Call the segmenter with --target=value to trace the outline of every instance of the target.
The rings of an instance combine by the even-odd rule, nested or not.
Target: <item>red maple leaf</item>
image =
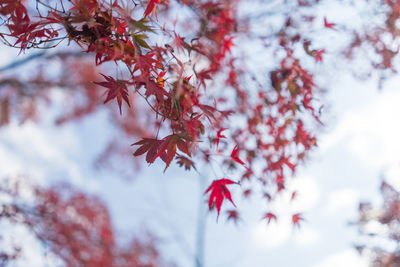
[[[252,190],[250,189],[245,189],[247,190],[243,191],[243,195],[246,199],[247,198],[252,194]]]
[[[224,198],[228,199],[232,204],[236,207],[232,199],[231,194],[226,185],[233,184],[237,183],[233,181],[225,178],[217,180],[216,181],[215,179],[209,187],[205,192],[205,194],[209,192],[210,192],[209,205],[209,209],[212,209],[213,205],[215,205],[218,214],[217,218],[219,217],[220,211]]]
[[[326,18],[325,16],[324,19],[324,26],[327,28],[335,30],[335,28],[334,28],[336,24],[334,23],[329,23]]]
[[[135,84],[137,88],[139,88],[144,85],[145,91],[145,96],[148,97],[151,95],[155,96],[160,103],[163,99],[166,94],[166,92],[162,86],[160,85],[161,83],[157,77],[157,81],[154,81],[145,75],[141,75],[134,77],[134,84]]]
[[[221,138],[225,138],[227,137],[221,134],[224,130],[228,129],[226,128],[221,128],[221,129],[217,131],[217,136],[215,140],[217,148],[218,148],[219,143],[220,139]]]
[[[187,135],[181,134],[173,134],[167,136],[160,140],[156,139],[148,138],[144,138],[130,146],[139,145],[141,146],[135,151],[133,155],[138,156],[147,153],[146,157],[146,161],[151,164],[159,157],[163,160],[166,164],[164,171],[167,169],[174,158],[178,149],[189,156],[191,155],[189,148],[189,143],[191,140]]]
[[[147,5],[146,9],[144,13],[144,17],[146,17],[151,14],[152,15],[154,15],[155,14],[157,18],[156,8],[157,4],[158,4],[163,0],[149,0],[148,4]]]
[[[231,53],[231,47],[235,46],[234,45],[233,40],[232,42],[233,38],[234,37],[228,37],[228,38],[224,40],[223,47],[223,54],[230,53]]]
[[[293,214],[292,217],[292,222],[294,226],[300,227],[300,221],[304,220],[304,219],[301,214],[302,213],[295,213],[297,214]]]
[[[183,37],[179,36],[178,34],[174,32],[174,37],[173,44],[174,46],[178,52],[179,53],[184,51],[185,47],[189,46],[185,41]]]
[[[158,75],[156,79],[157,83],[160,87],[164,87],[165,81],[164,77],[166,73],[166,71],[161,71]]]
[[[293,191],[295,192],[292,192],[290,200],[292,201],[296,199],[298,195],[297,191]]]
[[[24,18],[28,20],[29,22],[29,18],[27,10],[21,0],[2,0],[1,3],[0,10],[0,14],[4,16],[7,15],[12,15],[12,19],[20,19]]]
[[[150,138],[143,138],[143,139],[131,145],[132,146],[136,145],[140,145],[140,147],[135,151],[133,155],[136,156],[143,155],[141,154],[147,153],[146,156],[146,162],[150,163],[150,164],[154,162],[161,140],[154,139]]]
[[[318,62],[322,62],[323,58],[323,54],[326,52],[325,49],[322,49],[318,50],[314,50],[313,52],[315,61]]]
[[[268,212],[264,215],[263,219],[266,219],[268,224],[273,220],[275,220],[276,222],[277,218],[276,215],[270,212]]]
[[[184,166],[185,168],[185,170],[190,170],[192,168],[196,170],[196,168],[194,162],[188,158],[184,156],[180,155],[179,155],[176,157],[177,163],[180,167]]]
[[[122,113],[121,107],[122,103],[123,99],[127,104],[130,107],[128,90],[126,85],[126,81],[120,80],[116,80],[112,77],[101,74],[106,80],[105,82],[95,82],[95,84],[97,84],[103,87],[108,88],[106,100],[103,102],[106,103],[116,97],[118,105],[119,107],[121,115]]]
[[[237,223],[240,219],[240,218],[239,214],[237,210],[229,210],[225,212],[228,214],[227,221],[232,220],[235,222],[236,225]]]
[[[136,64],[134,68],[133,72],[137,72],[135,71],[140,70],[142,75],[148,75],[150,72],[150,70],[157,72],[157,69],[155,68],[162,68],[162,65],[159,64],[161,63],[152,57],[156,55],[155,53],[151,53],[143,55],[139,53],[136,56]]]
[[[263,193],[263,197],[267,199],[269,201],[273,200],[272,199],[272,197],[269,193],[265,192]]]
[[[233,150],[231,154],[231,158],[238,163],[242,165],[246,168],[248,172],[252,172],[246,165],[238,156],[239,150],[238,145],[236,145]]]

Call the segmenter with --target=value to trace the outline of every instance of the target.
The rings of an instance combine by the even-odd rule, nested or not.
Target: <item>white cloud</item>
[[[291,206],[294,211],[299,211],[304,212],[312,209],[319,199],[320,197],[321,190],[316,180],[316,179],[308,177],[299,177],[294,179],[290,185],[291,190],[296,190],[297,194]]]
[[[297,232],[296,230],[295,241],[296,245],[298,245],[302,247],[304,246],[308,246],[313,245],[320,241],[320,234],[315,228],[311,228],[311,227],[304,224],[303,224]]]
[[[23,174],[29,174],[30,179],[40,183],[44,181],[50,175],[57,173],[61,170],[70,178],[72,182],[77,183],[83,180],[79,164],[71,155],[76,149],[74,142],[75,136],[68,132],[58,131],[51,129],[45,129],[43,125],[38,125],[28,122],[22,125],[10,124],[0,133],[4,138],[4,142],[0,143],[0,158],[5,167],[0,170],[0,176]],[[51,177],[53,181],[60,177]]]
[[[279,223],[271,222],[268,226],[265,221],[261,222],[255,226],[252,230],[251,237],[252,237],[252,241],[257,247],[266,248],[275,248],[279,247],[283,245],[288,241],[291,236],[293,227],[290,223],[290,218],[282,218],[280,217]]]
[[[370,99],[360,108],[348,111],[343,118],[331,133],[322,138],[320,144],[320,153],[339,145],[345,145],[350,153],[356,158],[361,161],[367,166],[371,168],[379,168],[400,162],[398,151],[400,150],[400,140],[398,137],[400,134],[400,123],[398,123],[398,114],[400,114],[400,92],[397,90],[386,90],[376,95],[372,103]]]
[[[334,215],[334,214],[343,212],[344,209],[349,209],[356,210],[357,206],[359,202],[359,192],[354,189],[348,188],[347,188],[335,191],[328,194],[326,207],[324,211],[327,215]]]
[[[341,266],[362,267],[367,267],[368,265],[368,261],[365,257],[361,257],[357,252],[355,249],[348,249],[331,255],[326,258],[319,263],[313,266],[314,267],[336,267]]]

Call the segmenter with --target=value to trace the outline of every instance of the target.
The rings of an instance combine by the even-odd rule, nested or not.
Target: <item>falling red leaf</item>
[[[205,192],[205,194],[209,192],[210,192],[209,205],[209,209],[212,209],[213,205],[215,205],[218,214],[217,218],[219,217],[220,211],[224,198],[228,199],[232,204],[236,207],[232,199],[231,194],[226,185],[233,184],[237,183],[233,181],[228,179],[222,178],[224,179],[214,180],[212,183]]]
[[[128,91],[126,84],[126,81],[120,80],[116,80],[112,77],[101,74],[106,80],[105,82],[96,82],[94,83],[103,87],[108,88],[106,100],[103,102],[106,103],[115,98],[117,99],[118,107],[119,105],[120,113],[122,114],[121,106],[122,104],[122,100],[124,100],[130,108],[129,96]]]
[[[327,28],[335,30],[335,28],[334,28],[336,24],[334,23],[329,23],[326,18],[325,16],[324,19],[324,26]]]

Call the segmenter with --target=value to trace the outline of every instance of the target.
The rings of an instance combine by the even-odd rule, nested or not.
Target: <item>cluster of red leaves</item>
[[[58,32],[50,27],[47,27],[47,22],[41,20],[36,22],[32,22],[29,15],[27,10],[23,3],[23,0],[4,0],[0,2],[0,13],[5,19],[6,25],[9,31],[9,35],[15,37],[16,40],[13,46],[19,46],[23,50],[27,48],[34,47],[34,44],[40,41],[46,41],[58,36]],[[5,34],[1,33],[0,36],[5,41]]]
[[[284,24],[283,29],[275,36],[279,41],[278,49],[286,53],[278,68],[270,72],[270,79],[254,91],[244,88],[241,80],[252,75],[243,71],[240,65],[245,65],[244,60],[233,53],[236,37],[249,35],[246,22],[237,19],[239,1],[200,1],[189,0],[176,3],[186,6],[196,14],[196,22],[191,18],[191,31],[197,33],[189,43],[176,29],[176,23],[186,24],[184,20],[173,22],[174,29],[167,28],[170,1],[150,0],[143,5],[130,8],[127,1],[75,0],[52,5],[38,1],[39,8],[32,9],[33,17],[28,10],[28,4],[21,1],[0,1],[0,14],[8,31],[0,34],[6,43],[23,51],[32,47],[37,47],[51,41],[67,39],[75,43],[86,53],[93,54],[96,65],[112,62],[126,69],[122,79],[103,74],[104,81],[96,80],[95,84],[107,89],[104,103],[116,100],[121,115],[124,109],[123,102],[127,105],[126,115],[132,116],[132,97],[134,92],[143,99],[154,114],[153,120],[157,135],[148,134],[132,145],[137,146],[134,156],[145,155],[147,163],[154,163],[158,157],[165,162],[167,170],[173,160],[186,169],[195,168],[193,157],[200,156],[209,163],[213,153],[212,149],[216,143],[217,154],[225,154],[224,166],[233,167],[237,164],[244,167],[240,182],[253,180],[260,181],[265,190],[264,195],[273,198],[275,190],[279,194],[285,187],[286,177],[294,172],[309,150],[316,145],[316,139],[304,126],[303,118],[308,114],[317,122],[319,114],[315,111],[314,96],[316,89],[312,76],[293,55],[294,47],[302,43],[306,53],[321,62],[325,49],[312,50],[309,43],[298,33],[293,36],[294,25],[289,18]],[[213,183],[207,191],[211,191],[209,204],[210,210],[215,203],[218,215],[225,197],[233,203],[227,186]],[[210,81],[228,74],[225,84],[226,88],[217,92],[206,91]],[[218,105],[224,106],[224,97],[219,97],[227,92],[234,93],[236,106],[225,105],[225,110],[219,109]],[[168,38],[163,45],[155,44],[150,36],[157,36],[157,30]],[[233,116],[245,118],[246,124],[231,127],[229,119]],[[262,172],[255,171],[253,167],[259,159],[263,159]],[[210,138],[209,146],[203,145],[206,135],[210,136],[216,131],[216,138]],[[333,30],[334,25],[325,19],[324,26]],[[302,7],[312,6],[313,1],[298,3]],[[161,28],[157,21],[161,16],[166,21]],[[86,112],[77,110],[77,114],[65,118],[78,117]],[[123,126],[125,131],[131,133],[126,119]],[[191,59],[203,67],[197,70]],[[90,94],[90,99],[96,99],[99,94]],[[224,130],[229,131],[229,138],[222,134]],[[87,112],[93,111],[96,105],[91,105]],[[233,150],[227,149],[227,144],[233,144]],[[254,141],[252,147],[247,144],[250,139]],[[224,146],[220,147],[220,139],[224,139]],[[166,135],[161,138],[157,137],[159,132]],[[267,184],[276,186],[267,189]],[[182,60],[188,56],[191,61]],[[44,9],[47,15],[42,15]]]
[[[141,267],[162,266],[163,263],[159,254],[152,241],[144,242],[134,239],[127,246],[121,247],[116,241],[115,233],[111,224],[111,219],[107,208],[103,202],[96,197],[85,194],[65,185],[48,189],[36,188],[34,203],[27,204],[19,194],[17,186],[12,188],[2,187],[0,193],[13,196],[13,203],[0,205],[0,220],[7,220],[17,224],[26,225],[36,237],[68,266],[84,266],[93,267],[108,266],[113,267],[134,266]],[[14,256],[5,251],[0,251],[0,255],[9,262],[18,259],[18,255]]]
[[[0,93],[0,125],[7,124],[13,111],[24,119],[36,119],[36,100],[49,99],[43,88],[82,88],[84,99],[83,104],[74,103],[71,111],[56,122],[60,123],[95,112],[100,98],[99,87],[106,88],[104,103],[116,101],[120,113],[113,111],[113,123],[130,138],[141,138],[134,143],[134,156],[145,156],[146,163],[154,163],[159,157],[169,167],[174,160],[187,170],[194,169],[199,160],[210,165],[217,162],[221,168],[236,169],[235,180],[217,177],[208,188],[210,209],[215,207],[219,216],[224,200],[234,203],[228,186],[241,183],[244,197],[260,192],[250,188],[257,182],[263,197],[269,201],[286,188],[288,178],[296,172],[299,165],[317,144],[316,137],[310,129],[320,124],[320,107],[316,97],[318,90],[308,64],[303,63],[308,59],[320,65],[329,49],[316,46],[312,39],[313,32],[304,32],[317,18],[306,11],[323,1],[313,0],[283,1],[281,9],[290,8],[290,15],[276,14],[284,21],[277,32],[269,32],[264,36],[251,28],[263,14],[241,18],[237,9],[247,2],[236,0],[201,1],[195,0],[158,0],[140,1],[132,6],[132,1],[120,0],[72,0],[34,1],[37,6],[22,0],[0,0],[0,16],[2,23],[0,38],[7,45],[18,48],[23,52],[30,48],[53,48],[63,40],[74,43],[97,65],[105,66],[114,62],[118,69],[118,78],[103,74],[101,79],[92,66],[78,63],[65,64],[61,78],[47,79],[40,74],[25,81],[17,78],[1,77],[0,85],[4,89]],[[395,71],[394,60],[400,50],[393,46],[399,38],[398,22],[400,17],[400,1],[386,0],[381,2],[365,1],[381,12],[377,26],[370,20],[365,32],[354,31],[354,39],[347,52],[348,57],[354,56],[356,49],[368,43],[379,57],[372,64],[373,68]],[[240,45],[244,39],[256,47],[257,41],[274,51],[267,54],[265,61],[276,60],[272,69],[257,69],[258,73],[252,73],[253,46]],[[318,19],[319,28],[330,33],[339,32],[340,27],[334,23],[334,17]],[[301,213],[294,213],[291,222],[297,226],[303,219]],[[240,218],[237,210],[229,210],[228,218],[235,221]],[[267,222],[277,220],[277,216],[269,211],[263,216]],[[177,20],[174,12],[178,7],[185,10]],[[107,148],[107,153],[119,149],[115,142]],[[137,99],[141,99],[147,109],[142,107]],[[257,53],[256,57],[264,57],[264,53]],[[140,125],[139,119],[145,120],[145,125]]]
[[[399,228],[400,216],[400,192],[399,192],[389,184],[383,181],[380,188],[383,199],[382,207],[374,207],[369,203],[360,203],[359,208],[359,218],[357,222],[360,233],[376,240],[370,240],[368,243],[355,246],[360,252],[369,251],[368,255],[372,258],[372,266],[381,266],[394,267],[400,265],[400,251],[398,247],[394,249],[388,249],[388,247],[372,244],[385,244],[385,242],[397,244],[400,242],[400,232]],[[367,227],[369,223],[373,223],[379,225],[381,228],[374,227],[373,229],[386,229],[384,233],[380,232],[370,232],[371,227]],[[375,241],[379,241],[379,243],[373,242]]]

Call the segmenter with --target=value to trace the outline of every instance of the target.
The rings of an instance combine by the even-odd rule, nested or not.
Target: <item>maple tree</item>
[[[186,0],[113,1],[97,0],[37,0],[33,1],[15,0],[0,0],[0,15],[2,22],[0,38],[4,45],[19,49],[20,54],[40,49],[39,53],[21,59],[17,65],[22,65],[35,59],[39,62],[34,72],[22,78],[15,74],[1,77],[0,111],[0,125],[7,125],[11,118],[18,117],[22,122],[28,119],[40,120],[40,114],[36,111],[40,101],[50,101],[52,88],[75,89],[62,92],[67,98],[80,100],[67,101],[65,113],[55,121],[59,124],[91,114],[107,105],[114,125],[132,145],[124,146],[116,140],[107,147],[100,161],[108,160],[111,154],[128,153],[151,164],[157,161],[165,162],[165,172],[173,161],[187,170],[198,170],[199,162],[205,166],[218,166],[225,175],[209,178],[213,181],[206,191],[210,210],[215,207],[219,216],[224,199],[235,205],[230,190],[242,191],[244,198],[256,193],[270,202],[287,188],[288,178],[295,174],[299,166],[317,144],[316,132],[322,124],[321,120],[323,103],[320,102],[321,90],[316,81],[313,67],[324,63],[324,57],[330,52],[328,47],[321,47],[313,40],[322,33],[343,31],[334,17],[310,15],[324,0],[274,1],[267,3],[253,2],[272,10],[275,2],[291,12],[275,12],[280,18],[279,23],[271,19],[270,30],[258,29],[264,16],[273,16],[264,10],[260,14],[248,13],[245,1],[233,0],[206,1]],[[371,70],[395,70],[394,58],[398,53],[385,38],[389,35],[393,41],[399,37],[396,22],[399,17],[400,2],[387,0],[382,3],[367,3],[373,9],[383,10],[383,23],[349,33],[352,40],[345,50],[347,58],[357,57],[361,46],[370,46],[375,56],[371,62]],[[56,74],[45,68],[49,62],[63,62]],[[266,211],[264,218],[268,223],[278,218],[274,211]],[[300,212],[292,215],[292,224],[299,225],[304,218]],[[237,210],[229,210],[228,219],[236,220],[240,218]],[[259,67],[255,62],[255,58],[263,58],[270,65]],[[176,16],[177,9],[186,11]],[[15,68],[15,63],[4,70]],[[297,193],[291,192],[294,200]]]
[[[369,237],[368,242],[356,245],[356,247],[360,253],[364,253],[370,257],[372,266],[379,266],[392,267],[400,265],[400,253],[397,245],[400,238],[399,226],[400,218],[400,192],[391,185],[384,181],[382,181],[380,189],[383,200],[381,207],[373,207],[372,203],[364,202],[360,203],[359,208],[359,218],[356,223],[361,234]]]
[[[15,179],[10,183],[1,185],[0,192],[1,197],[12,197],[10,201],[3,203],[0,207],[0,222],[8,221],[15,225],[26,226],[33,235],[56,256],[60,258],[66,266],[108,266],[112,267],[123,266],[149,267],[154,266],[171,266],[163,261],[158,251],[154,245],[154,241],[150,239],[146,242],[138,239],[133,239],[124,246],[118,244],[115,231],[112,226],[109,211],[103,202],[98,198],[79,191],[66,184],[45,188],[30,185],[23,179]],[[0,251],[0,262],[3,266],[17,259],[23,251],[24,243],[15,243],[13,248],[7,249],[7,245],[3,245]],[[27,199],[26,191],[33,193],[35,199]]]
[[[316,143],[316,138],[307,128],[320,124],[318,110],[320,104],[314,99],[318,89],[313,80],[313,76],[295,55],[295,45],[303,41],[301,37],[289,34],[291,23],[289,17],[278,35],[279,45],[276,50],[284,53],[278,63],[278,67],[270,72],[269,80],[259,81],[260,75],[250,72],[244,72],[242,67],[249,63],[234,51],[236,40],[250,34],[245,20],[239,20],[237,11],[240,1],[199,2],[195,1],[170,2],[166,1],[149,1],[140,5],[126,1],[81,0],[77,1],[44,1],[38,0],[35,7],[24,1],[2,1],[0,10],[5,28],[0,37],[5,44],[20,49],[20,53],[25,53],[28,49],[39,48],[60,50],[65,39],[70,46],[77,45],[87,59],[91,56],[98,67],[114,62],[119,72],[117,79],[105,73],[110,67],[99,71],[102,77],[94,78],[95,74],[81,78],[87,91],[83,94],[89,104],[72,108],[72,112],[58,121],[64,122],[72,118],[78,118],[95,111],[97,107],[96,103],[101,97],[100,88],[106,89],[104,104],[116,100],[120,115],[115,121],[129,136],[143,136],[131,146],[136,147],[133,156],[145,155],[145,160],[150,164],[160,159],[166,164],[165,171],[174,159],[187,170],[196,169],[195,158],[211,165],[218,161],[228,169],[237,168],[237,172],[228,178],[238,184],[259,182],[271,199],[285,188],[286,177],[295,171],[297,166]],[[147,116],[147,127],[139,126],[133,132],[124,128],[127,120],[138,117],[138,110],[132,111],[138,105],[146,106],[154,114]],[[183,17],[178,20],[172,20],[175,5],[180,5],[196,15],[196,22],[188,29],[178,31],[191,17]],[[210,209],[215,197],[218,215],[224,198],[228,196],[229,189],[223,186],[223,191],[214,189],[210,197]],[[5,98],[2,106],[8,110],[13,97],[18,100],[22,97],[17,93],[24,84],[18,85]],[[62,73],[59,77],[53,78],[48,85],[72,87]],[[312,50],[307,46],[306,52],[318,62],[322,61],[324,50]],[[247,89],[241,81],[250,78],[254,80],[255,88]],[[223,90],[213,90],[215,80],[221,80],[225,85]],[[41,85],[46,82],[43,75],[30,79]],[[243,120],[243,124],[232,124],[231,120]],[[63,56],[76,60],[76,56],[70,53]],[[158,34],[164,36],[162,43],[157,41]],[[9,121],[6,112],[3,121]],[[261,168],[255,170],[255,161]],[[149,125],[153,125],[154,130],[149,130]],[[219,176],[214,181],[222,180]]]

